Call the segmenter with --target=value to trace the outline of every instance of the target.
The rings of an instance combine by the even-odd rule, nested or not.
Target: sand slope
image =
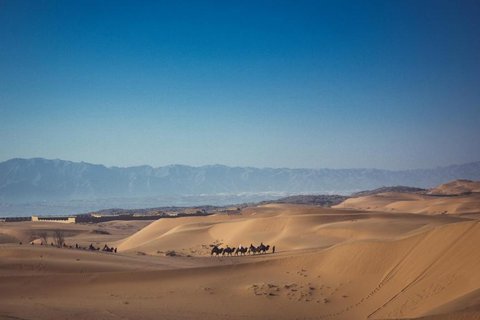
[[[434,195],[459,195],[463,194],[476,192],[480,192],[480,181],[462,180],[455,180],[438,186],[428,191],[427,194]]]
[[[91,243],[98,245],[125,238],[138,230],[151,223],[151,221],[111,221],[109,222],[94,224],[63,224],[48,222],[14,222],[4,223],[0,222],[0,244],[5,243],[17,243],[21,242],[26,243],[33,241],[36,243],[41,243],[39,235],[42,233],[47,233],[49,242],[53,241],[52,236],[54,231],[58,230],[62,230],[70,245],[77,243],[81,245],[87,245]]]
[[[439,226],[406,238],[390,241],[366,240],[339,244],[327,249],[285,252],[280,254],[241,258],[156,258],[155,262],[143,257],[128,257],[97,253],[81,252],[50,248],[38,248],[45,259],[50,254],[59,256],[50,260],[50,266],[33,270],[23,275],[2,277],[0,304],[3,316],[15,314],[22,318],[73,317],[86,320],[96,314],[102,319],[114,319],[119,317],[153,319],[160,315],[166,319],[224,319],[254,318],[259,319],[285,319],[309,317],[316,319],[394,319],[460,312],[478,298],[480,279],[477,269],[480,262],[480,254],[476,247],[480,240],[480,223],[475,221]],[[2,262],[6,259],[20,261],[22,265],[35,265],[35,257],[26,258],[36,249],[24,246],[23,255],[12,257],[12,248],[2,248]],[[77,263],[74,256],[87,264],[79,269],[71,268],[67,274],[56,272],[59,265],[63,271],[69,265]],[[17,267],[2,264],[2,274]],[[20,308],[25,301],[31,302],[31,308]],[[28,286],[19,287],[18,283],[24,283],[28,277]]]
[[[474,193],[466,195],[451,197],[414,194],[392,193],[382,193],[368,196],[348,199],[340,204],[335,206],[335,208],[365,210],[371,211],[394,212],[400,212],[422,214],[470,214],[480,212],[480,193]]]
[[[116,223],[104,227],[121,250],[115,254],[38,246],[11,244],[0,245],[0,319],[249,319],[397,319],[412,318],[435,319],[480,319],[480,249],[480,221],[457,216],[370,212],[341,209],[329,209],[298,205],[267,205],[244,209],[241,214],[157,220],[139,230],[141,226],[121,231],[129,234],[122,239],[114,230],[119,230]],[[239,257],[210,257],[208,244],[216,241],[234,245],[261,242],[275,244],[280,251],[274,254]],[[73,233],[66,241],[88,239],[92,226],[68,226],[65,228],[82,228],[81,232]],[[4,224],[0,228],[6,234],[13,230],[23,230],[21,226]],[[163,255],[166,250],[177,250],[181,256],[171,257]]]
[[[425,217],[415,219],[407,215],[392,216],[388,219],[382,215],[361,213],[357,211],[344,211],[301,205],[287,205],[271,204],[243,210],[240,215],[217,215],[205,217],[170,219],[162,219],[154,222],[143,229],[122,241],[117,242],[119,250],[123,252],[141,252],[154,255],[173,250],[185,255],[208,255],[210,251],[210,245],[214,243],[233,246],[248,246],[252,243],[257,246],[261,241],[265,244],[275,245],[277,249],[283,251],[326,247],[341,242],[362,239],[390,239],[397,236],[402,236],[426,225],[436,225],[444,221]],[[457,221],[453,217],[447,221]]]
[[[387,192],[364,196],[349,198],[333,208],[345,209],[390,212],[400,212],[420,214],[455,214],[459,215],[466,214],[475,214],[480,213],[480,182],[476,182],[467,180],[456,180],[431,189],[426,194],[418,193]]]

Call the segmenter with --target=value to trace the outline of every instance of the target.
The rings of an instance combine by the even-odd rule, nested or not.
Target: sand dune
[[[356,211],[343,211],[299,205],[270,205],[248,208],[239,215],[217,215],[205,217],[170,219],[162,219],[154,222],[148,226],[122,241],[117,242],[119,252],[142,252],[154,255],[172,250],[185,255],[207,255],[210,251],[210,245],[216,243],[233,246],[247,246],[252,243],[256,245],[262,242],[266,244],[275,245],[278,250],[295,250],[325,247],[345,241],[349,241],[361,239],[386,239],[402,235],[429,224],[438,224],[439,220],[425,218],[421,219],[413,219],[406,215],[393,216],[388,219],[380,215],[367,214]]]
[[[438,186],[428,191],[427,194],[434,195],[459,195],[469,193],[480,192],[480,181],[462,180],[456,180]]]
[[[116,254],[11,243],[0,245],[0,319],[271,319],[480,319],[480,275],[477,270],[480,263],[480,221],[460,215],[436,215],[420,213],[375,212],[343,209],[329,209],[311,206],[277,204],[246,208],[239,215],[219,215],[158,220],[150,223],[113,222],[101,225],[61,225],[68,233],[67,242],[82,241],[87,244],[91,238],[117,245],[120,252]],[[277,245],[278,251],[274,254],[237,257],[209,257],[209,244],[219,243],[235,245],[261,242]],[[0,224],[1,233],[18,239],[29,234],[30,229],[55,229],[61,226],[50,223],[44,224]],[[406,202],[425,202],[424,195],[402,195],[396,198]],[[453,202],[442,205],[455,206],[460,197],[442,197]],[[164,255],[170,249],[179,253],[174,257]],[[372,199],[382,204],[384,195]],[[104,231],[101,235],[93,231],[99,228]]]
[[[476,214],[480,212],[480,182],[476,182],[467,180],[455,180],[432,189],[424,194],[420,193],[411,193],[389,192],[351,198],[348,199],[333,208],[344,209],[389,212],[399,212],[421,214],[455,214],[459,215]]]
[[[86,245],[93,243],[98,245],[104,243],[105,241],[110,242],[120,239],[122,239],[136,231],[151,223],[151,221],[112,221],[98,224],[62,224],[47,222],[20,222],[0,223],[0,244],[5,243],[20,243],[18,242],[28,243],[33,240],[36,243],[40,243],[39,235],[44,231],[50,236],[48,241],[52,241],[51,236],[55,230],[62,230],[68,239],[70,244],[75,243]]]
[[[451,197],[413,194],[393,193],[380,193],[363,197],[351,198],[335,206],[335,208],[365,210],[370,211],[393,212],[400,212],[422,214],[470,214],[480,212],[480,193],[474,193],[466,195]]]

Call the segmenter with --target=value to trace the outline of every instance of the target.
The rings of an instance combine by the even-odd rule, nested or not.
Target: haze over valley
[[[40,214],[70,214],[87,212],[111,208],[122,208],[126,209],[171,206],[226,205],[271,200],[293,194],[331,194],[348,195],[355,192],[387,186],[395,186],[399,185],[423,188],[430,188],[443,182],[458,179],[480,180],[480,162],[438,168],[397,171],[374,169],[305,169],[234,167],[216,165],[197,167],[178,165],[154,168],[150,166],[143,166],[123,168],[59,160],[50,160],[39,158],[32,159],[13,159],[0,163],[0,215],[6,216]]]

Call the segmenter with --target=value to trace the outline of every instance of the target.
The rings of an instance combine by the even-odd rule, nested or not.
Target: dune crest
[[[425,193],[411,193],[389,192],[350,198],[335,206],[333,208],[346,209],[353,209],[370,211],[389,212],[397,212],[421,214],[454,214],[458,215],[467,214],[471,214],[480,212],[480,182],[476,182],[465,180],[458,180],[445,184],[441,185]]]
[[[455,180],[438,186],[428,191],[427,194],[434,195],[458,195],[472,193],[476,193],[480,192],[480,181],[476,181],[466,180],[460,179],[462,180]]]

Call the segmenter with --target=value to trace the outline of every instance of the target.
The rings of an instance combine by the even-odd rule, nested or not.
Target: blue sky
[[[396,169],[432,167],[480,160],[480,2],[476,1],[204,1],[0,1],[0,161],[15,157],[44,157],[122,166],[149,164],[155,166],[177,163],[192,165],[217,164],[264,167],[352,168],[369,167]]]

